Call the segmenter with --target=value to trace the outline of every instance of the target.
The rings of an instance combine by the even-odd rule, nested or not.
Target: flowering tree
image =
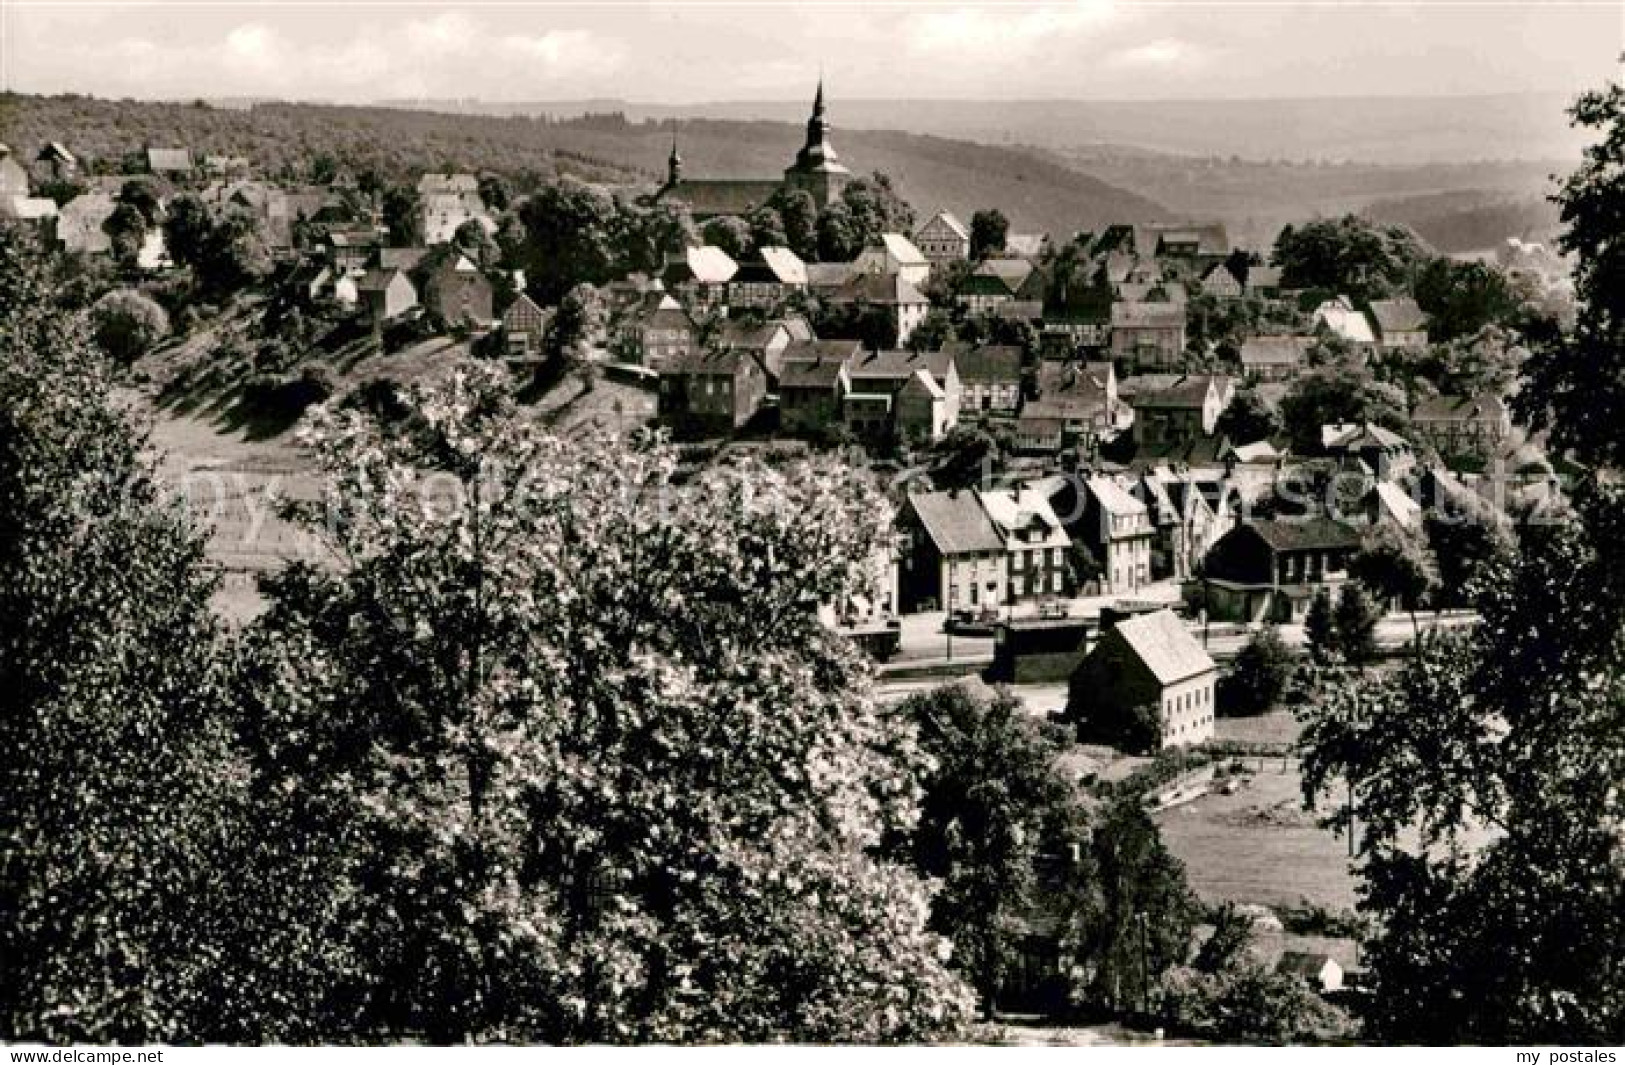
[[[945,969],[947,942],[925,931],[929,896],[914,875],[871,856],[883,833],[908,829],[923,764],[910,727],[874,704],[865,660],[815,622],[814,606],[853,592],[861,561],[880,545],[889,516],[874,491],[833,464],[726,466],[679,485],[672,451],[657,440],[569,442],[542,432],[511,407],[500,373],[477,369],[439,389],[410,392],[407,417],[385,429],[352,412],[322,411],[306,436],[334,482],[328,507],[301,510],[340,560],[334,572],[296,566],[270,584],[273,607],[250,637],[244,675],[261,763],[310,797],[304,823],[357,834],[367,845],[347,884],[371,964],[371,1024],[450,1039],[541,1039],[553,1041],[913,1040],[950,1032],[970,1011],[970,992]]]

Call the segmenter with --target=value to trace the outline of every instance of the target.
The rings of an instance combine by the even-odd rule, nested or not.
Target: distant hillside
[[[1128,145],[1196,156],[1216,155],[1259,160],[1343,160],[1410,165],[1491,160],[1578,161],[1584,137],[1569,127],[1565,111],[1571,100],[1559,93],[1527,93],[1484,96],[1152,101],[1029,100],[1010,101],[845,99],[835,89],[830,116],[838,129],[896,129],[994,144],[1025,144],[1058,150],[1099,143]],[[595,100],[566,102],[497,104],[462,101],[442,101],[434,107],[497,114],[548,114],[565,117],[589,111],[621,110],[632,120],[674,118],[800,121],[805,115],[806,101],[742,101],[670,106]]]
[[[1118,187],[1131,188],[1160,202],[1181,216],[1221,218],[1228,225],[1233,239],[1254,246],[1269,245],[1283,224],[1308,218],[1366,211],[1374,202],[1416,202],[1406,219],[1486,206],[1489,201],[1537,202],[1553,188],[1551,176],[1559,165],[1536,162],[1439,163],[1420,165],[1267,161],[1219,156],[1185,156],[1117,145],[1094,145],[1053,153],[1057,160]]]
[[[1497,247],[1509,237],[1546,242],[1561,228],[1558,208],[1545,198],[1508,196],[1493,190],[1470,189],[1423,196],[1378,201],[1368,206],[1364,213],[1375,220],[1407,223],[1440,252],[1478,251]]]
[[[257,104],[247,108],[108,101],[84,97],[13,96],[0,96],[0,127],[16,153],[29,159],[46,140],[60,140],[81,156],[115,171],[122,157],[147,145],[181,145],[202,152],[244,154],[269,173],[303,177],[315,156],[326,153],[355,171],[374,169],[392,180],[407,180],[426,170],[492,170],[515,177],[523,187],[566,173],[617,183],[655,182],[663,174],[672,126],[651,121],[632,123],[608,116],[565,122],[544,118],[435,113],[387,107],[346,107],[300,104]],[[833,138],[844,159],[856,173],[888,172],[922,216],[943,207],[963,214],[988,205],[1002,208],[1017,230],[1064,231],[1167,216],[1167,210],[1154,201],[1113,186],[1033,152],[896,132],[836,130]],[[804,136],[799,123],[684,122],[679,137],[689,176],[774,176],[790,163]]]

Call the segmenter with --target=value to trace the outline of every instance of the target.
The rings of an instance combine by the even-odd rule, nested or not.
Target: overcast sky
[[[18,91],[163,98],[258,96],[351,102],[406,97],[532,101],[611,97],[648,103],[804,98],[822,65],[835,95],[851,98],[1045,98],[1134,99],[1468,94],[1532,90],[1574,92],[1616,76],[1625,41],[1625,2],[1462,3],[1445,0],[1409,3],[1078,0],[1068,3],[913,3],[840,0],[817,4],[681,3],[292,3],[288,2],[71,4],[0,0],[0,56],[4,86]]]

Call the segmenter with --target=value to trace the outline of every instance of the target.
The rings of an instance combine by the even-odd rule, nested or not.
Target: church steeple
[[[682,160],[678,148],[677,136],[675,128],[672,135],[672,142],[668,162],[667,187],[674,187],[681,183]]]
[[[851,174],[841,162],[829,138],[829,127],[825,114],[824,85],[820,74],[811,114],[806,125],[806,139],[793,164],[784,172],[787,187],[806,191],[812,196],[816,206],[821,209],[837,198]]]
[[[824,85],[820,74],[811,115],[806,125],[806,142],[796,159],[796,170],[811,171],[839,167],[838,156],[828,139],[829,126],[825,117]]]

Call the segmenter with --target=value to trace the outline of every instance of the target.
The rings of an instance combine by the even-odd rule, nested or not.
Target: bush
[[[320,363],[305,367],[296,377],[262,373],[255,376],[243,387],[242,403],[248,413],[257,418],[292,423],[310,406],[328,400],[336,391],[336,381],[330,368]]]
[[[128,365],[171,331],[167,312],[150,298],[132,290],[124,289],[107,293],[91,307],[91,318],[95,339],[104,352],[122,365]]]
[[[1278,631],[1272,624],[1259,631],[1237,655],[1230,673],[1221,680],[1218,691],[1218,709],[1222,716],[1252,716],[1268,712],[1279,701],[1292,674],[1294,666],[1294,656],[1281,639]]]

